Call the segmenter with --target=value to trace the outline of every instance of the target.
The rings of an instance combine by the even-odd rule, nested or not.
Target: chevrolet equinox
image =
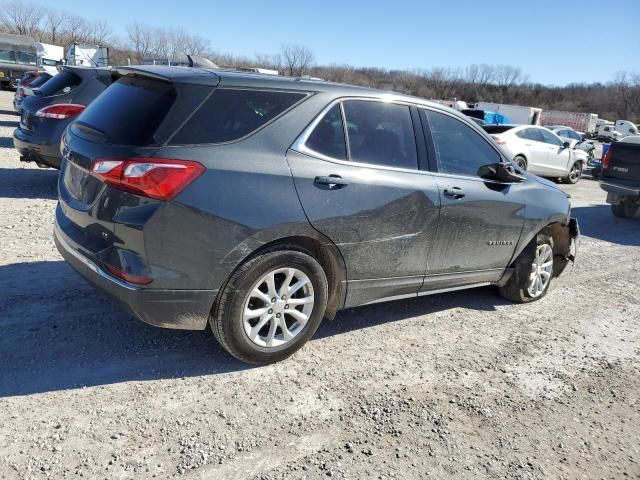
[[[264,364],[287,358],[313,335],[323,318],[332,319],[338,310],[371,303],[494,284],[509,301],[528,302],[542,298],[573,256],[579,231],[566,194],[549,182],[516,167],[477,124],[451,109],[414,97],[328,82],[216,70],[156,66],[119,68],[116,80],[63,132],[55,238],[60,254],[87,280],[145,322],[162,327],[185,329],[211,329],[223,348],[245,362]]]

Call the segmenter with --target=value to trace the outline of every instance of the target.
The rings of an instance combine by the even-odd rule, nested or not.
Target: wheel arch
[[[546,232],[553,240],[554,264],[554,276],[560,275],[565,268],[569,260],[568,256],[571,248],[571,235],[568,223],[563,218],[562,220],[554,219],[555,220],[540,225],[537,229],[533,230],[528,234],[523,236],[513,257],[510,263],[510,268],[514,264],[520,255],[537,236],[539,233]]]
[[[324,317],[330,320],[334,318],[336,314],[344,305],[346,294],[346,266],[340,250],[329,240],[314,231],[315,234],[296,234],[275,238],[265,242],[261,242],[249,251],[244,247],[242,257],[236,257],[235,266],[228,273],[214,300],[214,307],[229,279],[238,268],[251,258],[265,251],[290,248],[295,248],[312,256],[322,267],[327,277],[328,287],[328,294],[327,305]]]

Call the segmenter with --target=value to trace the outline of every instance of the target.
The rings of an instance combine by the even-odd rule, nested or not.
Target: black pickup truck
[[[626,138],[611,145],[602,161],[602,173],[600,181],[601,188],[607,192],[607,203],[611,204],[613,214],[618,217],[631,218],[636,214],[640,206],[640,135]]]

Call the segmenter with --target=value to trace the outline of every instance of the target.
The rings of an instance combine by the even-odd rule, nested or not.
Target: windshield
[[[15,51],[16,59],[16,63],[23,64],[36,65],[36,55],[31,53],[19,51],[17,51],[16,53]]]
[[[14,54],[14,52],[8,50],[4,50],[0,49],[0,62],[9,63],[15,63]]]

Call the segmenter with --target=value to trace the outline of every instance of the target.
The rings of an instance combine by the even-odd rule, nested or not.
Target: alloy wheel
[[[553,269],[553,252],[552,248],[549,244],[545,243],[538,246],[536,250],[536,254],[530,275],[530,282],[527,291],[532,298],[536,298],[542,295],[550,282]]]
[[[260,278],[253,286],[244,302],[243,313],[243,327],[248,338],[254,343],[262,347],[278,347],[290,342],[303,331],[312,313],[314,304],[314,297],[313,286],[308,276],[300,270],[295,268],[279,268],[271,271]]]
[[[580,162],[576,162],[572,167],[569,173],[569,177],[572,182],[576,182],[581,176],[582,170]]]

